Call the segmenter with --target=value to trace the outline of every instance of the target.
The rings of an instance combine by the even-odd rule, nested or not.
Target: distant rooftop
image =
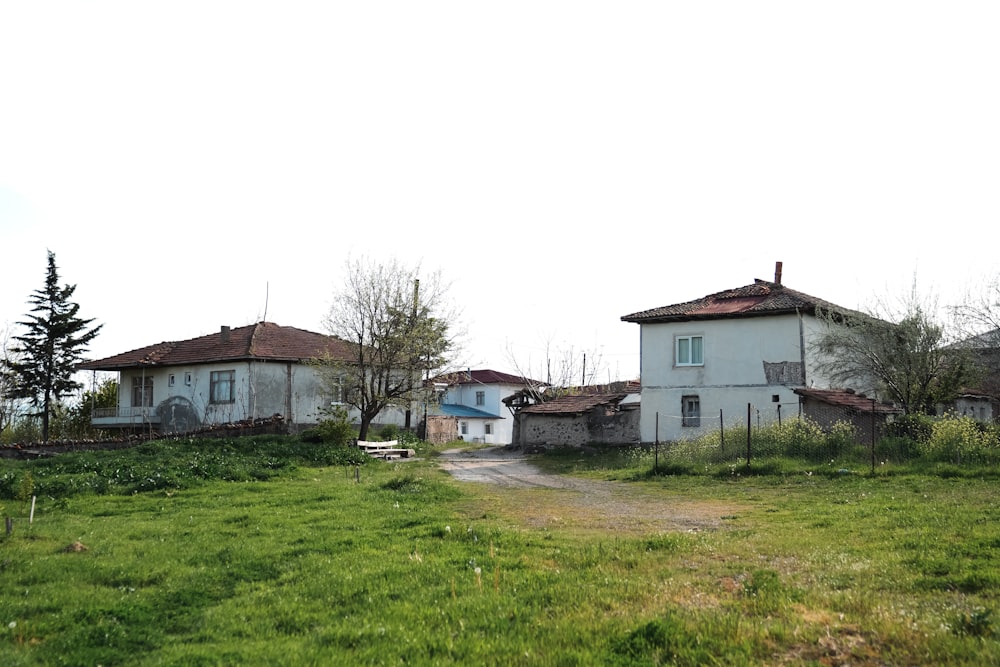
[[[139,367],[157,367],[246,360],[275,361],[299,361],[321,357],[325,354],[344,361],[351,361],[350,344],[345,341],[322,334],[268,322],[261,322],[237,328],[222,327],[219,332],[187,340],[158,343],[102,359],[84,362],[77,367],[81,370],[117,370]]]

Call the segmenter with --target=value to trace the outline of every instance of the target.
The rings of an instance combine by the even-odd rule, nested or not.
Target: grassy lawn
[[[570,522],[540,526],[531,518],[566,504],[566,492],[550,489],[505,489],[453,481],[430,461],[365,464],[357,482],[354,467],[280,462],[223,481],[206,474],[198,483],[150,484],[151,490],[118,495],[76,491],[50,497],[45,489],[79,489],[69,472],[57,483],[35,467],[38,502],[33,525],[27,526],[27,505],[3,499],[4,514],[15,517],[14,533],[0,540],[0,665],[430,664],[523,665],[666,664],[781,665],[998,664],[1000,656],[993,615],[1000,589],[1000,513],[995,480],[848,470],[834,474],[701,475],[647,476],[647,460],[608,462],[575,455],[541,462],[566,474],[619,482],[662,505],[722,504],[731,509],[717,528],[652,533],[633,523],[601,532]],[[114,465],[119,479],[133,478],[126,454],[88,457],[88,466]],[[186,454],[164,451],[161,468],[167,469]],[[31,464],[5,464],[7,474],[25,475]],[[155,447],[134,454],[156,461]]]

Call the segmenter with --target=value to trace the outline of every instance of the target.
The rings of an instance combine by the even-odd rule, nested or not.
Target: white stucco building
[[[624,315],[621,320],[640,324],[640,339],[642,399],[640,434],[642,442],[674,441],[696,437],[710,429],[747,423],[748,411],[752,423],[763,424],[778,420],[779,410],[790,416],[798,415],[799,400],[792,390],[798,387],[828,388],[828,381],[819,374],[811,345],[823,325],[816,309],[849,312],[843,308],[781,285],[780,262],[773,282],[757,279],[753,284],[713,294],[687,302]]]
[[[318,370],[308,361],[327,355],[350,362],[349,343],[326,335],[268,322],[260,322],[253,325],[235,328],[224,326],[216,333],[187,340],[160,343],[80,365],[80,370],[113,371],[119,374],[119,394],[117,408],[95,411],[91,422],[95,427],[147,429],[163,433],[190,431],[203,426],[280,415],[292,429],[316,424],[320,417],[319,410],[338,401],[339,397],[329,395]],[[377,423],[404,425],[405,410],[389,407],[380,414]],[[352,411],[351,416],[356,421],[358,412]]]
[[[539,387],[545,384],[514,375],[487,369],[457,372],[438,378],[436,382],[444,384],[445,388],[436,411],[440,414],[455,418],[457,422],[457,436],[466,441],[494,444],[511,444],[514,420],[512,413],[503,403],[503,399],[529,386]]]

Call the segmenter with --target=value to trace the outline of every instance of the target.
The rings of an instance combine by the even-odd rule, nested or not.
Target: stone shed
[[[854,427],[855,441],[861,444],[870,444],[873,427],[877,437],[882,431],[887,421],[902,413],[901,409],[889,404],[879,402],[851,389],[827,389],[797,388],[792,391],[799,396],[802,415],[818,423],[823,430],[828,430],[839,422],[848,422]]]
[[[515,413],[513,443],[527,449],[550,446],[581,446],[592,443],[615,444],[634,444],[639,442],[639,403],[622,403],[628,394],[624,392],[618,393],[562,396],[521,408]]]

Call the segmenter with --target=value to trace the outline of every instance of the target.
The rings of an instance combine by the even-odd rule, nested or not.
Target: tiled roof
[[[793,390],[796,394],[817,400],[834,406],[853,409],[859,412],[871,413],[873,409],[873,400],[864,394],[860,394],[850,389],[827,389],[797,388]],[[900,414],[902,410],[886,403],[874,402],[874,412],[882,414]]]
[[[615,405],[619,403],[626,397],[628,393],[616,393],[612,394],[580,395],[561,396],[548,401],[523,408],[520,412],[534,414],[581,414],[589,411],[598,406]]]
[[[505,384],[522,386],[528,384],[532,386],[544,386],[545,383],[533,380],[520,376],[487,369],[477,370],[459,371],[438,377],[436,381],[451,384]]]
[[[851,311],[821,299],[790,289],[779,283],[756,279],[753,284],[712,294],[693,301],[661,307],[622,316],[621,320],[626,322],[643,323],[701,320],[770,315],[800,312],[814,315],[818,309],[847,314]]]
[[[348,361],[352,359],[349,343],[326,335],[268,322],[261,322],[253,325],[235,328],[192,339],[172,342],[163,342],[98,360],[85,362],[77,367],[81,370],[117,370],[142,366],[172,366],[243,360],[278,361],[298,361],[320,357],[326,353],[337,359]]]

